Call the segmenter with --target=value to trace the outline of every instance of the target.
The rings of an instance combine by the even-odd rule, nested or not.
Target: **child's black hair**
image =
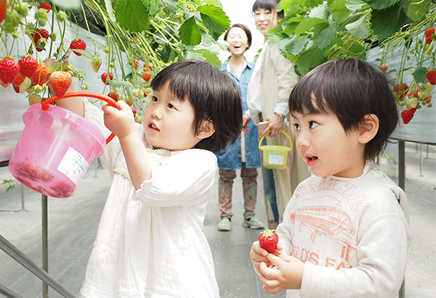
[[[290,113],[296,112],[304,114],[310,114],[333,113],[338,117],[339,121],[346,132],[361,127],[365,115],[373,114],[379,118],[379,129],[375,137],[366,144],[364,154],[366,159],[374,159],[381,151],[388,142],[388,138],[395,129],[398,122],[399,116],[396,101],[390,83],[383,73],[367,62],[356,59],[337,59],[323,64],[317,67],[304,76],[296,85],[291,93],[289,100]]]
[[[249,49],[252,43],[252,35],[250,30],[246,25],[238,23],[235,23],[237,24],[233,24],[225,33],[224,36],[224,40],[227,41],[228,35],[231,30],[232,29],[236,27],[242,29],[245,33],[247,37],[248,45],[247,50]]]
[[[231,77],[216,67],[207,62],[199,60],[184,60],[173,64],[165,68],[157,74],[151,82],[151,86],[153,90],[159,90],[165,83],[169,81],[169,88],[177,98],[183,101],[188,100],[193,107],[195,115],[194,121],[195,135],[198,135],[203,120],[211,121],[214,125],[215,131],[211,137],[202,140],[194,147],[207,150],[214,152],[218,152],[224,149],[228,143],[234,143],[240,135],[242,128],[242,118],[243,114],[239,92],[237,85]]]
[[[256,0],[253,5],[252,10],[252,11],[254,14],[256,10],[261,9],[266,9],[268,10],[277,12],[279,18],[283,18],[284,17],[284,13],[282,9],[280,12],[278,12],[276,10],[276,8],[277,4],[282,0]]]

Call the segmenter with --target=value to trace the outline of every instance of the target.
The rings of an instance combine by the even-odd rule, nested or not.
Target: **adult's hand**
[[[249,115],[245,114],[243,116],[243,124],[242,131],[246,132],[249,131],[248,126],[247,126],[250,121],[251,121],[251,117]]]
[[[278,135],[281,131],[283,127],[283,123],[284,119],[281,117],[274,114],[272,114],[265,120],[269,123],[265,130],[267,131],[271,130],[270,137],[274,137]]]

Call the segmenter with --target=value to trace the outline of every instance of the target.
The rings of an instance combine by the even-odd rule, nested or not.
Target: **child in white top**
[[[408,212],[407,201],[404,191],[389,179],[372,161],[380,152],[397,125],[399,117],[395,100],[386,77],[366,62],[355,59],[338,59],[319,66],[303,77],[293,90],[289,99],[289,105],[297,133],[297,149],[312,171],[313,176],[300,183],[285,210],[283,223],[278,226],[279,243],[276,255],[267,253],[257,242],[253,243],[250,254],[252,262],[267,292],[275,293],[287,289],[287,297],[397,297],[405,274],[408,245],[411,239],[410,229],[407,222]]]
[[[118,101],[121,111],[106,104],[101,110],[86,100],[68,99],[59,100],[57,104],[78,112],[98,127],[107,137],[111,131],[117,136],[107,145],[101,158],[113,176],[112,185],[101,218],[96,238],[87,267],[85,280],[80,291],[80,297],[97,298],[142,297],[219,298],[219,290],[215,277],[212,255],[207,240],[202,231],[208,197],[217,171],[217,162],[214,153],[224,149],[229,142],[233,142],[238,138],[242,128],[242,111],[238,89],[232,78],[207,62],[201,61],[181,61],[164,68],[152,81],[153,96],[145,111],[142,125],[135,124],[132,109],[123,101]]]

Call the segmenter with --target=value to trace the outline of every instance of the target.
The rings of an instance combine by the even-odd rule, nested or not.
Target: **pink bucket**
[[[9,162],[9,170],[16,179],[26,186],[38,192],[51,197],[66,198],[73,195],[94,158],[102,155],[106,144],[114,138],[112,133],[106,141],[100,131],[92,124],[78,115],[66,109],[49,104],[60,98],[54,97],[39,104],[31,105],[22,116],[25,127],[21,136],[16,146]],[[61,98],[76,97],[92,97],[104,100],[113,106],[119,108],[117,103],[111,98],[100,94],[88,92],[75,92],[66,94]]]

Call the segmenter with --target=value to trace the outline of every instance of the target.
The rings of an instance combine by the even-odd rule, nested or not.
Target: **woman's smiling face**
[[[258,8],[254,13],[254,18],[256,27],[264,36],[266,40],[267,36],[268,31],[277,26],[280,20],[276,11],[263,8]]]
[[[243,55],[249,46],[248,44],[248,40],[247,36],[245,32],[242,28],[237,27],[233,27],[229,32],[227,37],[227,41],[229,44],[229,51],[230,51],[232,55],[237,56]]]

